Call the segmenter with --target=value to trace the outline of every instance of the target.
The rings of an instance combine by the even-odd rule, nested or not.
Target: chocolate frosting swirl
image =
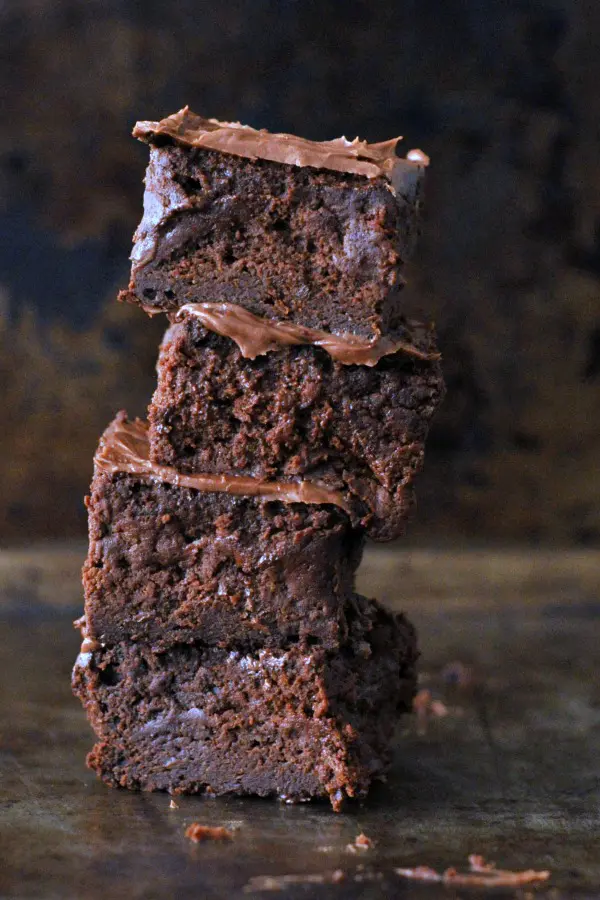
[[[235,341],[244,357],[252,360],[282,346],[299,345],[310,345],[321,347],[335,360],[347,365],[375,366],[382,357],[401,352],[420,360],[431,361],[440,359],[440,354],[417,346],[411,342],[390,337],[381,337],[371,340],[352,334],[339,335],[282,321],[262,318],[234,303],[186,303],[177,314],[178,319],[192,316],[198,319],[205,328]]]
[[[95,472],[109,474],[126,473],[180,487],[190,488],[206,492],[222,492],[239,496],[258,496],[287,503],[326,504],[336,505],[349,512],[349,508],[342,494],[320,483],[302,480],[292,481],[267,481],[249,476],[203,473],[183,474],[171,467],[157,465],[151,461],[147,424],[139,419],[130,422],[122,411],[108,427],[102,436],[94,458]]]
[[[187,106],[178,112],[160,121],[140,121],[134,127],[133,136],[150,143],[161,135],[188,147],[210,149],[252,159],[262,159],[301,167],[306,166],[360,175],[369,178],[385,177],[398,191],[403,192],[418,178],[429,161],[428,157],[420,150],[411,150],[403,160],[396,155],[396,146],[402,138],[398,137],[382,142],[370,144],[357,138],[351,141],[344,137],[318,142],[283,133],[272,133],[235,122],[225,122],[196,115]]]

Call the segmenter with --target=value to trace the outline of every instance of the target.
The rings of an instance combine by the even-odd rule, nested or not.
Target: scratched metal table
[[[600,896],[600,681],[600,554],[589,552],[370,550],[361,571],[360,588],[406,610],[419,627],[423,652],[422,687],[430,692],[437,714],[413,719],[399,735],[395,766],[387,784],[377,787],[367,802],[335,816],[325,803],[292,807],[265,800],[181,798],[173,810],[166,795],[131,794],[104,788],[83,765],[92,739],[79,704],[70,696],[69,674],[79,641],[70,624],[81,604],[78,576],[81,547],[55,547],[30,551],[0,553],[0,897],[5,898],[231,898],[269,895],[251,887],[258,876],[322,875],[324,883],[284,886],[284,896],[337,898],[475,896],[481,893],[403,881],[393,870],[418,865],[463,867],[469,853],[478,853],[510,869],[550,869],[552,878],[540,888],[522,888],[520,897],[541,893],[555,898]],[[194,821],[234,828],[233,842],[192,845],[184,836],[185,827]],[[366,833],[377,846],[358,855],[346,849],[360,831]],[[340,883],[326,883],[335,869],[345,873]]]

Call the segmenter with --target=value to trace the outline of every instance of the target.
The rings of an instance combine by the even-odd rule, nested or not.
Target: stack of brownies
[[[421,467],[429,422],[443,395],[443,381],[432,329],[403,317],[402,268],[415,243],[425,158],[419,151],[397,158],[395,140],[375,145],[341,139],[319,143],[199,117],[186,109],[160,122],[139,122],[133,134],[150,145],[143,218],[135,235],[130,286],[120,296],[152,314],[167,313],[170,324],[160,349],[157,386],[146,423],[119,414],[100,440],[88,505],[90,545],[84,570],[85,614],[79,622],[84,638],[72,680],[98,738],[87,762],[109,784],[148,790],[275,795],[293,802],[326,795],[337,810],[345,797],[364,796],[372,779],[385,771],[398,714],[410,710],[415,687],[416,639],[408,620],[353,592],[365,534],[382,541],[400,536],[412,504],[412,481]]]

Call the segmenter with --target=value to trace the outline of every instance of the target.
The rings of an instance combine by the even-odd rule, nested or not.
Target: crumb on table
[[[454,867],[447,868],[443,873],[427,866],[420,866],[412,868],[395,868],[395,873],[404,878],[424,882],[441,883],[445,885],[472,887],[514,887],[548,880],[550,872],[546,870],[538,871],[533,870],[515,871],[497,869],[494,863],[486,863],[483,857],[473,853],[469,858],[469,872],[460,874]]]
[[[441,701],[433,698],[430,690],[426,689],[421,689],[417,693],[413,701],[413,711],[416,715],[417,719],[417,733],[421,735],[426,734],[429,721],[433,718],[445,718],[449,713],[447,706]]]
[[[194,822],[185,830],[185,836],[194,843],[198,843],[210,840],[215,841],[229,841],[233,840],[233,833],[228,829],[222,826],[209,826]]]
[[[346,845],[346,851],[351,853],[363,852],[374,847],[374,842],[364,833],[358,834],[353,842]]]

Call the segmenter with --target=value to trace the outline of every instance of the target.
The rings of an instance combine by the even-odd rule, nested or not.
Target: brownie
[[[399,308],[403,264],[411,253],[418,227],[424,155],[402,160],[395,155],[395,141],[373,145],[342,140],[319,143],[201,118],[186,109],[160,122],[138,123],[133,134],[150,144],[150,160],[145,179],[144,216],[135,234],[130,285],[120,298],[142,305],[149,312],[174,310],[191,302],[231,302],[259,315],[338,333],[351,333],[371,339],[386,333]]]
[[[334,361],[326,351],[315,346],[283,347],[252,359],[244,358],[236,342],[208,330],[192,316],[168,329],[161,347],[158,365],[158,385],[149,408],[151,459],[158,464],[173,466],[183,472],[237,472],[263,478],[300,477],[319,481],[343,493],[372,538],[386,541],[402,534],[412,499],[412,480],[422,467],[426,435],[433,415],[445,392],[440,363],[435,357],[435,338],[429,329],[407,322],[404,335],[420,356],[401,351],[381,359],[375,367],[347,365]]]
[[[362,635],[337,652],[304,646],[248,652],[207,647],[199,643],[175,645],[159,653],[146,644],[122,642],[102,649],[81,651],[73,672],[73,690],[83,703],[98,741],[88,757],[88,764],[107,784],[135,789],[190,793],[275,795],[294,802],[324,795],[338,811],[345,797],[364,797],[373,778],[383,774],[390,759],[390,747],[399,713],[410,711],[415,685],[416,638],[413,628],[404,618],[387,613],[373,601],[357,598],[375,620],[367,642]]]
[[[201,491],[142,475],[108,470],[97,454],[96,471],[87,502],[89,518],[89,549],[83,572],[87,636],[102,643],[142,639],[158,646],[201,639],[204,643],[239,647],[282,646],[301,640],[318,642],[334,648],[346,639],[350,619],[357,615],[353,601],[354,574],[361,558],[363,538],[351,525],[347,515],[338,506],[283,502],[255,496],[233,496],[227,492]],[[118,434],[124,433],[126,420],[121,416]]]

